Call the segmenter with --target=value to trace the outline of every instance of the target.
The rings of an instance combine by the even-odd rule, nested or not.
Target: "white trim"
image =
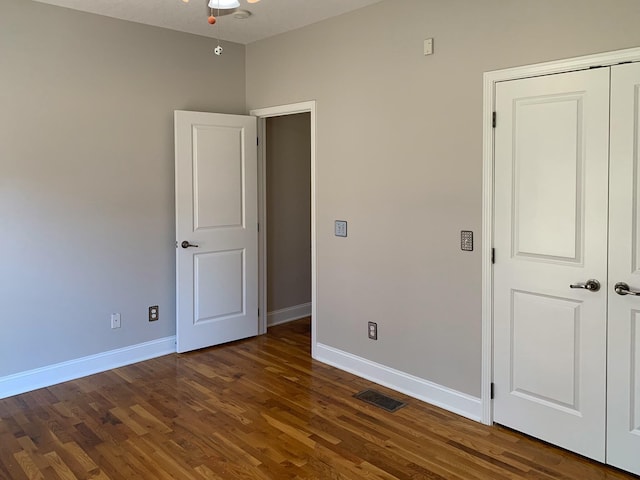
[[[481,399],[448,388],[357,356],[320,343],[316,347],[316,359],[333,366],[410,396],[473,420],[480,421],[482,413],[481,406]]]
[[[312,303],[307,303],[295,306],[268,312],[267,317],[267,323],[268,327],[286,323],[310,316],[311,315]]]
[[[316,350],[317,328],[316,322],[317,314],[317,301],[316,214],[316,150],[317,146],[316,135],[317,131],[316,110],[316,100],[298,103],[250,110],[250,115],[258,117],[258,133],[260,140],[258,160],[259,164],[259,215],[259,221],[261,226],[259,234],[259,252],[263,252],[259,260],[259,290],[260,312],[266,312],[266,290],[267,286],[266,277],[266,196],[265,153],[263,146],[266,141],[265,136],[265,118],[308,112],[310,113],[311,131],[311,284],[312,291],[311,314],[311,337],[312,357],[316,359]],[[267,315],[262,315],[260,322],[260,334],[266,333],[267,325]]]
[[[492,347],[493,323],[493,273],[492,264],[493,230],[493,147],[494,134],[492,123],[493,118],[495,81],[487,81],[488,74],[484,74],[483,122],[484,147],[483,158],[483,201],[482,224],[482,242],[483,248],[481,261],[482,265],[482,326],[481,377],[482,422],[490,426],[493,422],[493,417],[491,395],[491,383],[493,379]]]
[[[37,389],[46,387],[131,364],[176,352],[176,337],[172,336],[101,353],[11,375],[0,378],[0,399]]]
[[[267,205],[266,186],[267,182],[266,169],[266,148],[267,144],[266,129],[266,123],[262,118],[258,118],[257,122],[258,132],[258,219],[259,226],[258,239],[258,296],[260,317],[259,320],[259,335],[266,334],[268,326],[267,281],[267,233],[268,229],[267,220]]]
[[[597,66],[608,66],[626,62],[640,62],[640,47],[526,66],[488,72],[484,74],[483,129],[483,218],[482,287],[482,374],[481,383],[482,423],[493,424],[492,402],[490,396],[490,388],[492,379],[493,325],[492,309],[493,305],[491,250],[493,243],[493,192],[494,182],[493,173],[494,135],[492,124],[492,115],[495,104],[495,84],[499,82],[586,69]],[[505,252],[495,252],[498,260]]]
[[[316,100],[301,102],[297,103],[254,109],[250,111],[250,115],[260,118],[265,118],[309,112],[314,112],[316,105]]]

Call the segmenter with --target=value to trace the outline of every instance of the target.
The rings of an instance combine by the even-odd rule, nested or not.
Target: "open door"
[[[184,352],[258,335],[258,257],[257,208],[257,130],[255,117],[195,112],[175,111],[176,258],[177,352]]]

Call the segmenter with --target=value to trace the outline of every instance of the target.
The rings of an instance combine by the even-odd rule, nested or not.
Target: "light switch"
[[[335,222],[335,236],[342,237],[347,237],[347,221],[337,220]]]

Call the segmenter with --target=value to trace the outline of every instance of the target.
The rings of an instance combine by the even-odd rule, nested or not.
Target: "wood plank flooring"
[[[187,354],[174,354],[21,395],[0,400],[0,478],[13,480],[32,479],[261,479],[324,480],[359,479],[497,480],[508,479],[629,479],[634,477],[500,427],[487,427],[381,387],[310,359],[309,319],[271,328],[268,335]],[[372,387],[410,404],[393,414],[352,398],[353,393]]]

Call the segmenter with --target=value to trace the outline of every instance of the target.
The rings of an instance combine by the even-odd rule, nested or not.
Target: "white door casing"
[[[640,475],[640,297],[630,295],[622,296],[615,293],[614,288],[618,282],[624,282],[633,290],[640,292],[640,63],[611,67],[611,104],[609,226],[609,304],[608,326],[607,463]]]
[[[607,68],[498,83],[496,87],[496,108],[499,120],[495,133],[495,157],[494,244],[498,260],[494,268],[494,366],[493,370],[495,385],[494,420],[498,422],[594,459],[605,461],[606,328],[607,228],[609,73]],[[569,288],[571,284],[583,283],[595,278],[604,284],[599,292]]]
[[[308,112],[310,116],[311,160],[311,291],[312,303],[311,326],[311,352],[313,358],[317,358],[316,352],[317,348],[317,325],[316,321],[317,315],[316,307],[317,303],[316,217],[316,101],[311,101],[281,105],[251,110],[249,114],[257,117],[260,142],[259,149],[259,222],[261,226],[259,233],[259,276],[260,280],[259,299],[260,310],[266,313],[267,309],[266,240],[266,233],[268,229],[268,222],[266,216],[266,119],[283,115],[289,115]],[[260,325],[260,333],[267,333],[267,315],[262,315]]]
[[[175,111],[176,217],[177,351],[182,352],[224,343],[258,334],[257,166],[257,133],[255,117],[196,112]],[[198,246],[182,248],[182,241]]]

